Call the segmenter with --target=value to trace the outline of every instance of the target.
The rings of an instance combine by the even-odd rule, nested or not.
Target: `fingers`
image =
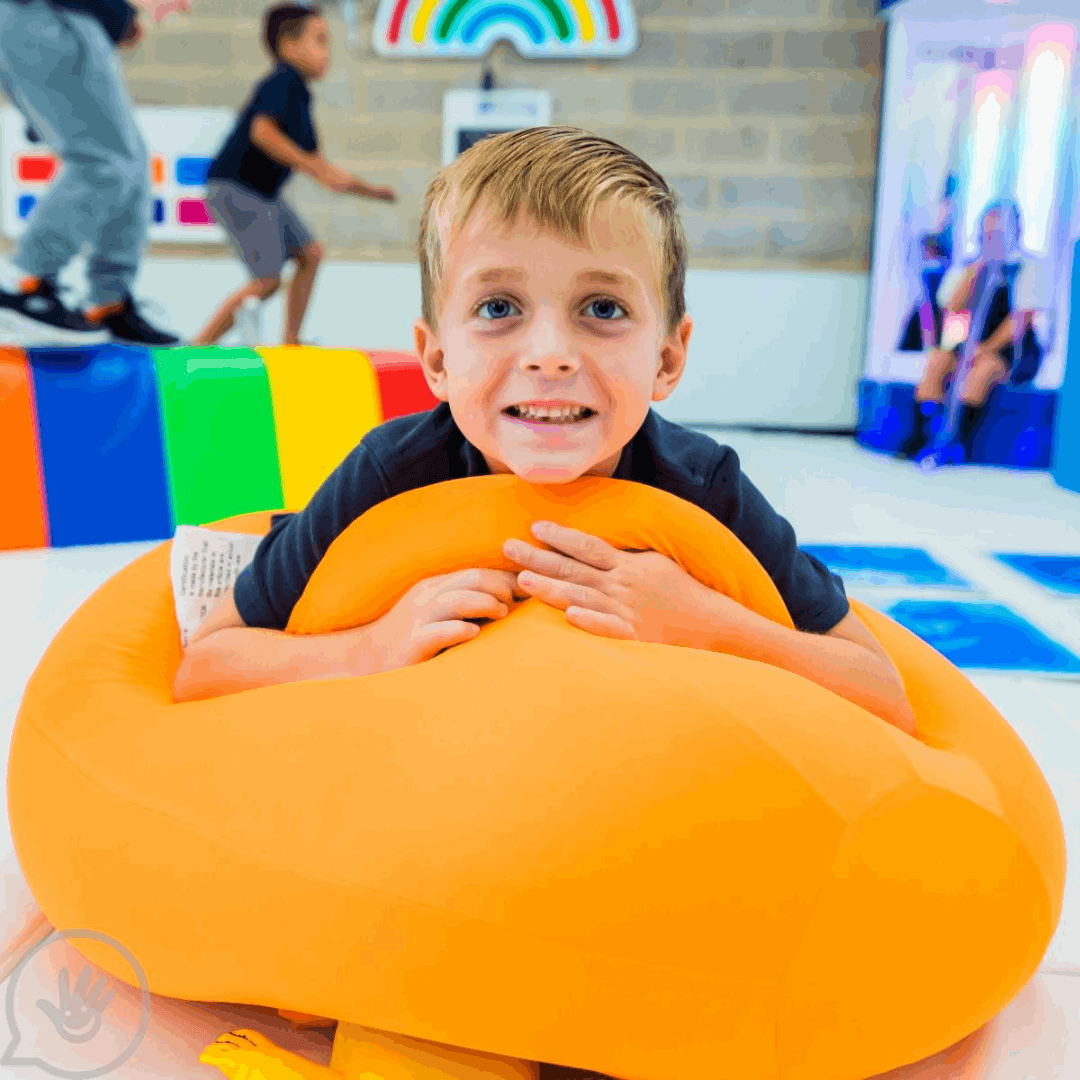
[[[620,564],[620,552],[600,537],[548,521],[539,521],[533,523],[531,532],[541,541],[569,555],[572,559],[603,571],[615,569]]]
[[[506,616],[509,612],[509,605],[490,593],[473,590],[456,589],[442,592],[433,599],[425,612],[427,620],[431,622],[438,622],[449,619],[484,618],[498,619]]]
[[[633,612],[600,590],[566,581],[560,581],[524,570],[519,576],[520,586],[529,594],[554,607],[569,611],[574,608],[613,617],[628,625]]]
[[[600,571],[557,552],[544,550],[518,540],[508,540],[503,546],[503,553],[528,570],[547,577],[585,586],[594,586],[600,583]]]
[[[633,625],[625,619],[616,615],[570,605],[566,610],[567,621],[572,625],[596,635],[623,640],[637,640],[637,634]]]
[[[508,605],[513,603],[515,590],[525,596],[517,586],[517,573],[487,568],[474,568],[449,574],[440,579],[441,591],[458,590],[462,589],[488,593]]]
[[[409,663],[421,662],[433,657],[442,651],[476,637],[480,631],[480,627],[475,624],[458,620],[431,623],[419,629],[413,638],[414,657]]]

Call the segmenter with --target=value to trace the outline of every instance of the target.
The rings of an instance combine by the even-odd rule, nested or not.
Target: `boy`
[[[423,314],[414,325],[416,348],[430,386],[442,403],[430,412],[394,419],[369,432],[299,514],[279,519],[226,599],[192,639],[175,677],[174,694],[181,701],[305,678],[335,678],[385,671],[422,661],[479,633],[475,620],[504,618],[517,599],[533,596],[565,611],[569,623],[594,634],[718,650],[784,667],[849,699],[911,734],[915,724],[900,678],[883,650],[849,608],[841,581],[797,548],[793,531],[741,473],[735,451],[657,416],[648,405],[671,394],[683,372],[692,324],[684,301],[685,245],[671,190],[646,163],[619,145],[574,128],[540,127],[481,140],[437,176],[428,189],[420,230]],[[509,539],[503,552],[524,571],[467,570],[418,582],[385,616],[366,626],[327,635],[295,636],[281,632],[307,581],[335,537],[369,507],[401,491],[459,477],[502,472],[542,485],[569,482],[585,474],[636,480],[671,492],[712,512],[750,548],[774,580],[798,629],[780,627],[707,588],[658,552],[618,552],[601,540],[552,524],[535,523],[534,534],[556,552]]]
[[[138,313],[131,294],[145,240],[149,213],[149,179],[147,153],[114,47],[133,48],[142,37],[137,8],[123,0],[0,0],[0,86],[39,138],[44,138],[64,161],[63,174],[36,207],[12,262],[0,261],[0,331],[27,345],[86,345],[109,340],[159,346],[174,344],[179,340],[150,326]],[[89,308],[85,311],[70,310],[59,298],[57,276],[89,244]],[[158,22],[174,11],[188,11],[188,0],[134,0]]]
[[[332,190],[388,202],[396,201],[392,189],[372,187],[318,155],[307,81],[324,78],[330,60],[327,23],[316,8],[284,3],[268,10],[264,22],[264,43],[277,64],[272,72],[257,86],[220,153],[208,171],[208,204],[215,219],[227,232],[255,280],[231,294],[190,344],[205,345],[214,343],[233,325],[235,313],[250,296],[264,302],[280,288],[280,272],[288,258],[297,259],[297,270],[288,288],[284,345],[296,344],[323,250],[279,192],[295,168]]]

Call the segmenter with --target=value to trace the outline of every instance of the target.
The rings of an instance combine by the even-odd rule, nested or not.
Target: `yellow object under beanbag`
[[[918,740],[800,676],[763,664],[701,650],[600,638],[568,625],[562,612],[531,599],[466,643],[412,667],[367,677],[295,683],[176,705],[170,687],[181,655],[164,545],[115,575],[64,626],[30,681],[14,732],[8,786],[14,846],[36,899],[55,926],[103,930],[133,951],[155,992],[184,998],[252,1003],[315,1014],[482,1052],[582,1067],[636,1080],[857,1080],[939,1051],[980,1026],[1008,1003],[1036,970],[1060,917],[1065,865],[1063,828],[1049,787],[1020,739],[970,682],[939,654],[883,615],[853,605],[900,669],[919,724]],[[314,634],[374,620],[420,578],[470,566],[515,568],[500,552],[507,537],[531,541],[530,522],[551,519],[628,547],[662,550],[697,578],[778,623],[792,625],[776,588],[746,547],[702,509],[642,484],[594,478],[545,487],[501,475],[448,482],[401,494],[363,514],[335,541],[294,611],[289,631]],[[221,523],[228,530],[266,531],[266,514]]]

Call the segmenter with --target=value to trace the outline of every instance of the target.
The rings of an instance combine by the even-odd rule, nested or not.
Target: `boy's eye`
[[[504,298],[494,298],[481,303],[477,312],[490,321],[498,320],[506,318],[511,313],[506,310],[508,308],[516,310],[516,307],[508,300]],[[492,309],[489,318],[483,315],[485,309]]]
[[[593,308],[598,309],[594,317],[607,321],[611,321],[615,317],[613,310],[626,314],[619,304],[609,298],[601,298],[590,302],[586,309]]]

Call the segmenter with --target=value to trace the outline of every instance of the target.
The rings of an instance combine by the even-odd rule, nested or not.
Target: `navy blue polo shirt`
[[[247,626],[284,629],[311,575],[334,539],[356,518],[381,501],[410,490],[453,479],[491,474],[483,455],[465,439],[444,402],[430,411],[392,419],[372,430],[327,479],[300,514],[280,515],[257,549],[252,563],[236,579],[233,596],[240,616]],[[664,490],[703,508],[729,528],[755,555],[775,583],[797,628],[822,634],[837,625],[850,610],[842,580],[797,547],[794,531],[742,472],[735,450],[665,419],[650,409],[645,422],[623,452],[613,478],[631,480]]]
[[[273,71],[255,89],[219,154],[208,170],[207,180],[222,180],[240,184],[269,199],[274,198],[292,173],[291,169],[273,160],[252,144],[250,133],[251,124],[256,115],[265,114],[273,119],[286,136],[306,152],[316,152],[317,139],[311,112],[311,96],[307,85],[298,70],[281,60]]]

